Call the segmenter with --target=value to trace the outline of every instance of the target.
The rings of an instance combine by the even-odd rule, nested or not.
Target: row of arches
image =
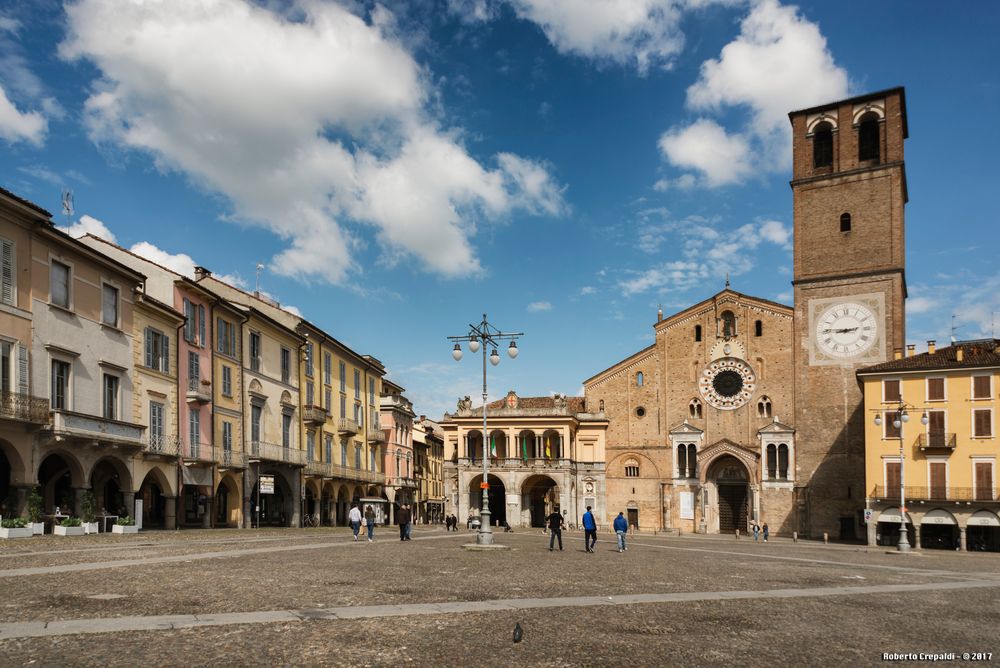
[[[908,511],[906,517],[908,539],[911,545],[926,549],[960,550],[964,548],[970,551],[1000,552],[1000,517],[993,511],[986,509],[979,509],[966,518],[964,524],[959,522],[958,518],[945,508],[935,508],[924,513],[916,523]],[[876,544],[886,546],[898,546],[902,518],[898,507],[890,507],[882,511],[876,520],[875,539]]]
[[[490,474],[488,478],[489,485],[487,495],[492,524],[497,526],[525,524],[532,527],[544,527],[546,517],[553,512],[564,510],[560,507],[560,489],[557,482],[547,475],[535,475],[527,477],[518,488],[510,491],[521,496],[521,508],[525,518],[508,517],[507,490],[505,483],[499,476]],[[469,502],[469,520],[478,516],[482,508],[483,496],[481,486],[483,478],[481,474],[471,479],[468,486]]]
[[[878,161],[880,157],[880,119],[878,114],[872,111],[860,116],[858,123],[858,162]],[[828,121],[824,121],[817,124],[814,129],[812,141],[813,151],[813,165],[814,169],[833,167],[834,157],[833,124]]]
[[[773,418],[773,409],[771,397],[763,394],[759,399],[756,405],[756,414],[758,418]],[[703,403],[700,398],[696,397],[689,402],[689,419],[702,419],[704,415]]]
[[[565,446],[562,434],[557,430],[549,429],[539,433],[529,429],[519,431],[514,439],[510,439],[507,432],[499,429],[490,432],[488,444],[484,442],[481,430],[468,431],[465,438],[465,457],[475,460],[484,457],[484,451],[489,453],[488,456],[499,459],[513,458],[522,459],[560,459],[565,457]]]

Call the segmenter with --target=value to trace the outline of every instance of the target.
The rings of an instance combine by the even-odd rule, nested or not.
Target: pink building
[[[414,414],[411,403],[403,394],[404,388],[383,378],[380,405],[380,426],[387,436],[384,463],[386,495],[392,507],[392,520],[395,524],[396,513],[401,505],[410,504],[413,522],[417,521],[416,510],[419,505],[418,486],[414,473],[413,428]]]

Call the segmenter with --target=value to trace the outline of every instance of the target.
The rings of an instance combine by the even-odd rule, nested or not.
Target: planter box
[[[84,534],[97,534],[99,531],[99,523],[95,522],[88,523],[84,521],[81,525],[84,530]]]
[[[30,527],[25,527],[23,528],[0,528],[0,538],[27,538],[32,536],[32,531]]]
[[[116,524],[112,526],[112,533],[121,534],[134,534],[138,533],[139,527],[134,525],[129,526]]]
[[[45,527],[44,523],[29,523],[29,527],[32,531],[32,535],[44,535],[44,527]]]
[[[55,535],[66,536],[80,536],[84,535],[84,530],[82,526],[76,527],[68,527],[60,525],[56,525],[53,532]]]

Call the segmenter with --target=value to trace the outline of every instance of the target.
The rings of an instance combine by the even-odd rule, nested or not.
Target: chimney
[[[927,352],[932,355],[936,353],[936,340],[928,340],[927,345]]]
[[[418,420],[422,422],[426,420],[426,416],[424,415],[420,415]]]
[[[899,360],[903,358],[903,349],[899,348],[895,348],[893,352],[893,359],[895,360]]]
[[[195,266],[194,271],[196,280],[200,280],[208,276],[211,276],[211,271],[202,266]]]
[[[956,361],[961,362],[964,360],[964,349],[961,347],[956,347]]]
[[[906,355],[907,357],[911,357],[915,355],[915,344],[909,344],[905,347],[907,348]]]

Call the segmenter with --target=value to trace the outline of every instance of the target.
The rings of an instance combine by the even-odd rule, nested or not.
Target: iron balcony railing
[[[51,427],[54,433],[73,439],[79,439],[102,443],[107,443],[141,447],[146,426],[77,412],[59,409],[52,411],[52,422]]]
[[[50,417],[49,400],[21,393],[7,392],[0,392],[0,418],[22,421],[37,424],[48,424]]]
[[[992,488],[949,487],[931,487],[906,485],[904,489],[907,501],[993,501],[997,500],[996,490]],[[880,485],[876,485],[873,492],[873,498],[898,501],[900,497],[900,488],[896,486],[887,487]]]
[[[206,443],[202,443],[199,441],[191,441],[187,443],[181,443],[180,448],[181,455],[185,459],[209,462],[215,460],[212,444]]]
[[[574,465],[571,459],[555,458],[530,458],[526,459],[489,457],[490,468],[507,469],[563,468],[568,468]],[[457,465],[464,466],[482,466],[482,458],[460,458]]]
[[[326,422],[328,415],[328,413],[326,409],[320,406],[312,405],[303,406],[303,419],[306,423],[315,424],[322,424]]]
[[[957,443],[957,437],[955,433],[935,432],[919,433],[916,442],[917,447],[922,450],[933,449],[940,449],[955,450]]]
[[[143,449],[144,453],[176,457],[180,455],[182,444],[180,437],[176,435],[157,435],[147,433],[143,439]]]
[[[224,467],[233,468],[247,468],[246,453],[223,448],[216,448],[216,462]]]
[[[251,441],[249,455],[252,457],[270,461],[285,463],[296,465],[303,465],[305,462],[305,454],[302,450],[262,441]]]

